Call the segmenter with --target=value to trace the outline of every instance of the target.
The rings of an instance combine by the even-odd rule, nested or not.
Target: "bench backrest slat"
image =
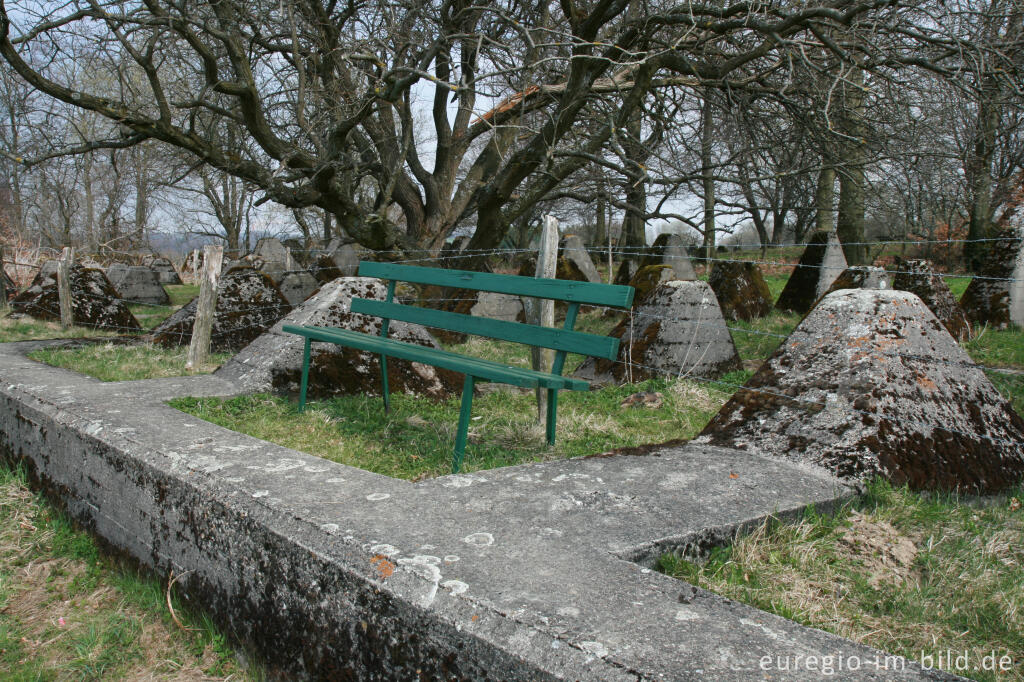
[[[540,327],[528,324],[484,318],[432,309],[357,298],[352,298],[350,310],[354,313],[371,315],[464,333],[587,355],[611,359],[617,356],[619,338],[597,335],[564,329]]]
[[[564,280],[497,274],[362,261],[359,266],[359,275],[370,277],[446,287],[461,288],[603,306],[630,307],[634,293],[633,287]]]

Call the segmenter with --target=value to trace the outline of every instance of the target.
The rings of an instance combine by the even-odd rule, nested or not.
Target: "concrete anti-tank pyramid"
[[[811,236],[798,264],[792,273],[776,304],[777,309],[803,314],[809,311],[848,266],[835,230],[830,233],[819,231]]]
[[[747,383],[724,405],[695,442],[724,446],[814,464],[854,483],[881,476],[898,485],[907,484],[916,489],[957,489],[979,493],[995,492],[1016,485],[1024,474],[1024,422],[917,295],[901,290],[841,290],[825,297]]]

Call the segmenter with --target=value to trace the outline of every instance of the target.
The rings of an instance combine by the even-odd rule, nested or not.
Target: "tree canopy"
[[[661,0],[562,0],[558,3],[383,0],[83,0],[59,5],[49,0],[0,2],[0,56],[31,87],[74,108],[89,111],[101,120],[72,144],[56,145],[24,160],[28,165],[58,155],[127,148],[153,141],[184,151],[189,160],[247,182],[266,200],[294,209],[321,208],[349,235],[370,248],[437,251],[458,225],[476,226],[471,248],[493,248],[536,206],[595,168],[620,175],[630,183],[680,187],[711,173],[664,151],[665,142],[680,139],[687,103],[714,101],[722,112],[741,106],[750,131],[746,144],[735,138],[731,158],[759,156],[752,139],[779,136],[814,146],[812,157],[799,163],[859,168],[870,153],[863,99],[880,96],[879,84],[915,73],[944,80],[997,106],[1001,98],[1020,98],[1022,4],[1017,0],[909,2],[902,0],[784,0],[780,2],[676,2]],[[768,110],[798,122],[781,130],[757,117]],[[716,176],[726,174],[727,160],[718,159]],[[746,177],[747,189],[757,186],[758,178]]]

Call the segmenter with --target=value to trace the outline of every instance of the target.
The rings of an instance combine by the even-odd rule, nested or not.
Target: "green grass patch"
[[[1014,375],[992,371],[987,371],[986,375],[995,387],[1006,399],[1010,401],[1016,412],[1020,415],[1024,416],[1024,375]]]
[[[475,399],[463,472],[577,456],[695,436],[729,396],[726,391],[693,382],[654,380],[642,383],[587,392],[560,391],[557,442],[553,448],[546,445],[543,424],[537,424],[534,394],[507,389],[487,393]],[[380,397],[348,396],[308,403],[306,412],[298,414],[296,402],[267,394],[227,398],[182,398],[170,402],[174,407],[221,426],[328,459],[386,475],[414,480],[449,473],[460,399],[435,402],[403,395],[393,395],[390,415],[384,414]],[[662,392],[664,404],[656,409],[619,406],[626,397],[641,390]]]
[[[742,360],[748,365],[761,362],[769,357],[782,342],[793,330],[802,318],[799,314],[783,313],[775,310],[765,317],[748,322],[744,321],[729,321],[730,332]]]
[[[189,302],[199,294],[199,285],[185,284],[180,285],[163,285],[171,300],[170,306],[175,309],[181,307]]]
[[[161,323],[178,308],[174,306],[162,306],[138,304],[131,304],[129,309],[144,330],[151,330]]]
[[[75,326],[63,330],[59,322],[40,320],[27,316],[11,317],[8,311],[0,314],[0,342],[12,342],[32,340],[63,338],[95,338],[116,336],[118,332]]]
[[[231,353],[212,353],[207,363],[191,373],[184,370],[189,347],[185,346],[170,349],[150,344],[98,343],[72,349],[39,349],[28,354],[29,358],[54,366],[69,369],[106,381],[125,381],[210,373],[231,357]]]
[[[970,277],[945,277],[945,281],[954,297],[958,300],[961,298],[972,278]]]
[[[1009,368],[1024,369],[1024,329],[1016,327],[1005,330],[995,330],[984,328],[977,330],[974,338],[964,343],[964,347],[974,360],[980,364]]]
[[[984,656],[994,652],[1014,658],[1013,670],[999,675],[979,669],[954,671],[979,680],[1024,680],[1024,527],[1023,490],[1006,497],[967,499],[948,494],[916,493],[878,483],[834,517],[809,512],[797,523],[768,522],[730,546],[714,550],[706,561],[696,562],[669,555],[661,557],[660,568],[666,573],[738,601],[920,662],[922,654],[936,656],[941,651],[968,652],[970,661],[980,667]]]
[[[76,529],[66,517],[29,490],[23,472],[0,465],[0,669],[4,680],[108,680],[152,678],[205,679],[211,677],[258,680],[264,678],[260,669],[242,670],[224,637],[206,617],[192,612],[171,589],[174,617],[167,607],[167,588],[160,581],[102,553],[89,535]]]
[[[772,299],[773,302],[777,301],[783,290],[789,278],[789,274],[765,274],[764,279],[771,293]]]

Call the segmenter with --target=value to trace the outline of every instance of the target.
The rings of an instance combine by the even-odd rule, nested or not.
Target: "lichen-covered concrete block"
[[[639,267],[645,267],[651,265],[666,265],[672,268],[675,279],[686,280],[695,280],[697,277],[688,253],[687,248],[681,237],[674,234],[661,234],[656,239],[654,243],[650,248],[651,253],[642,260]]]
[[[750,321],[770,314],[773,308],[772,295],[757,264],[720,261],[714,261],[708,281],[716,296],[725,319]]]
[[[149,267],[157,273],[159,280],[161,284],[178,285],[183,284],[176,269],[169,259],[161,257],[154,257],[150,260],[144,261],[143,264]]]
[[[283,274],[278,287],[282,294],[293,307],[298,305],[307,299],[319,286],[319,284],[312,274],[305,270],[293,270]]]
[[[279,262],[285,264],[289,257],[288,249],[278,239],[270,237],[266,237],[258,240],[257,244],[253,251],[253,255],[263,259],[264,262]]]
[[[353,297],[385,301],[386,286],[378,279],[353,277],[338,279],[323,286],[318,292],[239,352],[217,371],[217,375],[235,382],[249,391],[273,390],[288,393],[298,393],[301,376],[304,337],[281,331],[284,324],[341,328],[375,335],[380,333],[381,318],[351,313],[350,302]],[[311,397],[351,394],[379,395],[381,390],[379,356],[334,344],[316,342],[312,344],[308,392]],[[454,395],[462,386],[462,375],[435,367],[391,358],[387,364],[390,391],[422,395],[440,399]],[[393,320],[389,326],[389,338],[436,348],[438,344],[424,327]]]
[[[211,336],[211,349],[215,351],[236,351],[241,349],[289,312],[292,307],[267,275],[248,267],[236,267],[221,277],[218,287],[214,321]],[[190,344],[196,315],[197,299],[193,299],[155,328],[150,335],[151,342],[170,347]]]
[[[639,307],[656,288],[669,281],[676,279],[674,271],[671,266],[664,264],[660,265],[650,265],[639,268],[628,284],[635,289],[633,308]]]
[[[798,264],[794,269],[776,304],[777,309],[803,314],[809,311],[820,298],[825,295],[836,278],[848,267],[841,245],[835,231],[828,233],[820,231],[811,236]]]
[[[86,268],[74,263],[70,270],[70,284],[74,325],[109,330],[125,334],[141,330],[141,326],[117,293],[102,270]],[[52,261],[52,267],[44,266],[27,289],[11,301],[12,310],[39,319],[60,321],[60,307],[56,273],[56,261]]]
[[[741,390],[736,393],[695,440],[815,464],[848,481],[867,481],[879,475],[897,485],[908,484],[915,489],[955,489],[988,494],[1017,484],[1024,475],[1024,422],[919,298],[907,291],[847,289],[826,296]]]
[[[972,279],[960,301],[960,305],[971,323],[987,325],[995,329],[1004,329],[1012,324],[1024,327],[1024,219],[1018,218],[1020,225],[1003,231],[997,240],[992,243],[978,276]]]
[[[917,295],[942,323],[954,338],[961,341],[969,337],[971,330],[967,317],[950,290],[944,278],[936,274],[931,264],[925,260],[902,260],[897,263],[897,269],[892,286],[895,290],[908,291]]]
[[[882,268],[874,266],[855,266],[846,269],[830,286],[826,294],[843,289],[892,289],[892,275]]]
[[[311,270],[315,278],[322,283],[326,283],[341,277],[353,277],[357,275],[358,265],[364,253],[358,245],[350,243],[343,243],[336,239],[330,242],[325,250],[316,260]]]
[[[158,274],[150,268],[142,266],[131,266],[121,263],[113,263],[106,269],[105,274],[120,298],[133,302],[156,305],[168,305],[170,300],[166,290],[161,286]]]
[[[629,285],[632,279],[636,275],[638,268],[638,261],[630,259],[624,259],[620,264],[616,270],[613,283],[619,285]]]
[[[601,279],[595,265],[582,240],[579,236],[570,234],[563,237],[559,249],[559,254],[574,265],[577,270],[582,274],[583,279],[578,281],[587,281],[593,283],[600,283]]]
[[[599,382],[634,382],[653,377],[680,376],[713,377],[741,368],[740,359],[713,292],[707,282],[672,280],[661,285],[650,294],[640,307],[618,324],[610,335],[622,339],[616,360],[588,358],[576,369],[575,376]]]

